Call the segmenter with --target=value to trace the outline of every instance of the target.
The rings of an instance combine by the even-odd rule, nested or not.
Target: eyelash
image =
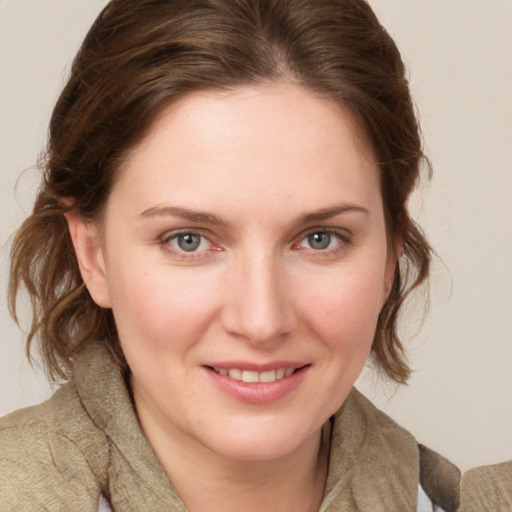
[[[300,235],[298,242],[293,244],[293,247],[299,250],[303,249],[312,251],[313,256],[325,256],[323,257],[336,255],[346,250],[353,242],[352,236],[348,232],[344,231],[326,228],[313,228]],[[334,247],[328,247],[324,249],[302,248],[301,244],[307,240],[311,235],[315,235],[317,234],[328,235],[337,238],[338,242]]]
[[[212,239],[199,230],[183,230],[179,231],[174,231],[170,233],[166,233],[159,242],[159,244],[165,251],[170,253],[174,256],[189,261],[199,258],[203,258],[206,251],[221,251],[222,249],[211,240]],[[196,237],[200,237],[200,245],[206,240],[210,247],[199,251],[186,251],[173,246],[172,242],[179,239],[179,237],[184,237],[188,235]]]
[[[212,241],[210,237],[200,230],[191,229],[193,230],[183,230],[167,233],[160,239],[159,244],[164,250],[179,258],[188,261],[205,257],[205,252],[219,252],[223,250],[219,245]],[[292,244],[292,249],[300,251],[311,251],[313,256],[330,256],[335,255],[347,249],[353,243],[352,236],[345,231],[325,228],[313,228],[299,235],[296,239],[297,241]],[[324,249],[315,249],[311,247],[302,247],[301,244],[311,236],[317,234],[327,235],[338,239],[338,243],[333,247],[328,247]],[[173,246],[172,242],[188,235],[201,238],[200,245],[205,241],[209,244],[208,248],[198,251],[187,251]]]

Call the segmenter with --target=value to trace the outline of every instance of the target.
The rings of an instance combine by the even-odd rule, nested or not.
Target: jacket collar
[[[354,388],[339,411],[335,414],[331,445],[331,455],[325,497],[319,512],[364,511],[380,512],[392,510],[396,512],[416,510],[417,494],[419,475],[419,456],[417,444],[413,436],[376,408],[373,404]]]

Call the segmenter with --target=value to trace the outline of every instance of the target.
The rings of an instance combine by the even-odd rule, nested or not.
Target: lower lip
[[[310,366],[306,366],[297,370],[291,375],[270,383],[248,383],[236,380],[226,376],[220,375],[210,368],[206,368],[209,377],[218,388],[225,393],[238,401],[251,404],[269,404],[282,399],[296,389],[302,381]]]

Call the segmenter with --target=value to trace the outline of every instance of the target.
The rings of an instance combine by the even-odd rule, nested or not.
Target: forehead
[[[281,129],[295,129],[295,136],[299,135],[297,129],[302,128],[300,135],[315,139],[313,131],[319,128],[322,135],[336,125],[336,134],[340,133],[341,123],[345,128],[339,143],[350,142],[358,149],[362,158],[369,160],[373,158],[371,147],[362,128],[348,107],[342,102],[287,82],[265,83],[252,86],[239,86],[223,89],[207,89],[189,93],[180,97],[161,111],[152,124],[142,143],[143,147],[156,141],[155,133],[177,136],[192,129],[194,136],[188,143],[208,143],[212,133],[209,122],[213,121],[215,125],[217,144],[225,140],[227,144],[235,133],[242,142],[245,135],[252,137],[258,135],[256,142],[268,135],[267,142],[271,143],[275,133],[271,129],[276,122]]]
[[[291,84],[274,84],[255,87],[242,87],[226,91],[202,91],[185,96],[162,112],[142,142],[132,152],[122,168],[117,188],[132,196],[131,201],[142,206],[152,207],[146,203],[181,202],[184,197],[191,207],[204,207],[203,202],[216,198],[220,203],[228,192],[237,195],[240,207],[249,205],[256,195],[262,203],[264,198],[271,197],[275,200],[285,200],[293,197],[296,203],[317,196],[334,204],[341,199],[369,201],[375,194],[372,190],[378,180],[377,169],[367,145],[361,143],[359,127],[348,110],[331,99],[323,98]]]

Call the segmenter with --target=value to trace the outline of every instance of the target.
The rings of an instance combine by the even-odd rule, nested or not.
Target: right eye
[[[178,229],[164,232],[159,238],[158,244],[163,251],[172,258],[186,262],[199,262],[209,260],[215,253],[223,251],[222,246],[217,243],[214,236],[207,231],[192,229]]]
[[[168,238],[167,242],[171,244],[174,249],[190,253],[193,252],[198,252],[209,249],[210,243],[208,239],[202,235],[197,233],[191,232],[181,232],[176,234],[175,234]]]
[[[211,248],[211,242],[203,235],[199,233],[191,231],[180,231],[182,232],[169,233],[163,240],[163,245],[179,253],[196,253],[205,251]]]
[[[332,233],[327,231],[319,231],[308,234],[301,247],[306,241],[309,248],[316,250],[322,251],[330,248],[334,246],[339,243],[339,237]]]

